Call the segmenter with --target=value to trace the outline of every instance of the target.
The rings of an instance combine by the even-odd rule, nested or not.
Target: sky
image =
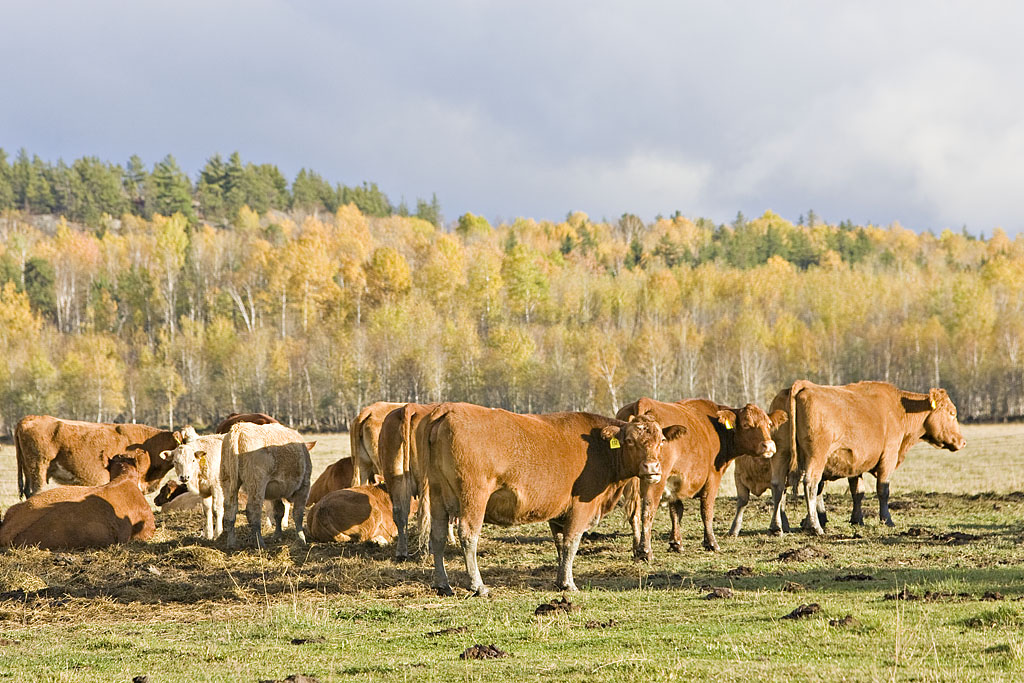
[[[194,179],[208,157],[238,151],[245,161],[276,164],[290,180],[304,166],[347,186],[376,181],[394,203],[437,195],[447,221],[469,211],[495,221],[526,217],[559,221],[574,210],[612,221],[628,211],[648,220],[675,212],[730,223],[739,211],[752,218],[770,210],[794,221],[812,209],[822,219],[940,231],[947,228],[989,234],[997,226],[1014,235],[1024,229],[1024,5],[1010,2],[861,1],[606,2],[601,0],[491,2],[459,0],[349,2],[172,0],[5,0],[0,6],[0,143],[10,156],[22,147],[48,161],[91,155],[122,164],[135,153],[151,166],[170,152]]]

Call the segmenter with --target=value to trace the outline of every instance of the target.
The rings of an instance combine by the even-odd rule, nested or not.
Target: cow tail
[[[422,475],[419,482],[420,495],[417,521],[418,519],[418,544],[421,549],[429,550],[429,545],[432,522],[430,482],[433,465],[433,452],[436,441],[436,429],[441,418],[447,414],[448,407],[445,403],[434,409],[428,416],[423,418],[416,433],[410,436],[416,440],[416,453],[420,471]]]
[[[361,482],[360,463],[360,443],[362,426],[361,413],[356,416],[350,427],[350,454],[352,461],[352,481],[350,485],[353,487],[359,486]]]
[[[20,424],[14,429],[14,439],[16,455],[17,471],[17,479],[20,498],[27,498],[24,467],[23,461],[24,455],[23,449],[20,438]]]
[[[803,380],[797,380],[790,389],[789,404],[790,442],[790,452],[789,473],[797,471],[799,464],[799,460],[797,452],[797,422],[796,399],[797,394],[806,387],[808,383]]]

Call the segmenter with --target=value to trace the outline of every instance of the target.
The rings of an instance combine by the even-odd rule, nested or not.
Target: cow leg
[[[730,529],[729,535],[737,538],[742,526],[742,520],[744,511],[749,502],[750,496],[750,489],[737,479],[736,483],[737,493],[737,505],[735,517]]]
[[[704,535],[703,546],[705,550],[718,552],[720,549],[713,531],[714,509],[717,495],[717,491],[713,492],[709,492],[706,486],[701,495],[701,515],[704,528]]]
[[[820,526],[823,528],[827,525],[827,514],[825,506],[823,493],[826,481],[820,480],[818,485],[816,499],[817,499],[816,510]]]
[[[472,525],[465,514],[459,518],[459,539],[463,551],[466,567],[470,580],[470,589],[476,597],[486,597],[490,591],[484,584],[479,569],[477,559],[477,547],[482,524]]]
[[[676,499],[669,502],[669,512],[671,525],[669,545],[669,551],[678,553],[681,552],[681,534],[680,530],[683,511],[684,507],[682,501]]]
[[[820,475],[809,471],[805,473],[803,481],[808,520],[812,531],[815,535],[822,536],[824,532],[819,520],[817,507],[818,505],[818,497],[817,493],[820,480]]]
[[[879,478],[876,483],[876,490],[879,501],[879,511],[880,521],[887,526],[891,527],[895,526],[889,510],[889,502],[890,486],[888,481],[883,481]]]
[[[291,507],[291,516],[297,535],[298,541],[304,545],[307,544],[304,528],[305,501],[308,496],[308,486],[305,490],[301,489],[291,498],[289,502]]]
[[[221,536],[223,532],[224,504],[224,492],[220,485],[214,486],[211,498],[213,508],[214,526],[215,535],[212,538],[217,538]]]
[[[394,491],[391,496],[392,502],[392,516],[397,529],[397,534],[394,551],[394,561],[399,562],[409,560],[408,543],[408,521],[411,504],[411,493],[408,479],[410,475],[404,474],[395,477]]]
[[[222,484],[225,488],[223,489],[224,499],[223,528],[223,535],[225,546],[230,549],[235,547],[236,543],[235,526],[238,507],[239,482],[235,481],[228,481]]]
[[[444,551],[447,541],[449,525],[449,516],[442,500],[440,486],[432,486],[429,497],[430,509],[430,528],[429,543],[434,562],[434,582],[432,587],[440,596],[454,596],[444,564]]]
[[[862,504],[865,494],[863,480],[861,476],[848,477],[848,482],[853,503],[853,509],[850,522],[853,525],[857,525],[864,526]]]
[[[283,499],[276,499],[270,502],[273,515],[274,529],[273,540],[279,540],[283,535],[283,524],[285,516],[285,504]]]
[[[781,536],[789,531],[789,526],[788,521],[785,517],[784,509],[786,497],[786,482],[777,483],[774,480],[771,485],[772,492],[773,508],[772,522],[770,523],[769,532],[777,536]]]
[[[665,481],[664,477],[657,483],[640,484],[639,488],[641,528],[639,551],[635,558],[642,561],[650,562],[653,558],[652,539],[653,519],[665,487]]]
[[[263,551],[266,547],[262,534],[263,505],[266,488],[266,482],[261,482],[253,486],[246,485],[248,496],[246,507],[246,515],[251,531],[254,536],[257,548]]]
[[[557,565],[561,568],[563,560],[563,537],[564,539],[563,527],[561,523],[555,520],[549,520],[549,526],[551,530],[554,543],[555,544]]]
[[[559,553],[559,569],[556,585],[559,590],[578,591],[573,575],[573,564],[582,536],[582,529],[575,529],[570,533],[565,531],[562,535],[562,541]]]
[[[204,526],[203,537],[212,540],[214,537],[214,530],[213,519],[214,513],[212,496],[201,498],[201,504],[204,515]]]

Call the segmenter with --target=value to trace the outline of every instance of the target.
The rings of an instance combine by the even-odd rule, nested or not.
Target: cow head
[[[175,449],[173,457],[174,468],[180,483],[195,493],[199,493],[199,483],[201,472],[205,469],[207,456],[206,451],[198,450],[185,444]]]
[[[131,455],[125,454],[111,457],[107,464],[107,468],[111,481],[121,476],[126,476],[139,482],[141,476],[137,458]]]
[[[673,425],[662,429],[651,412],[637,416],[630,416],[628,422],[609,425],[602,429],[601,435],[613,451],[621,448],[623,460],[629,472],[635,472],[643,482],[655,483],[659,482],[662,476],[661,455],[663,445],[668,441],[676,439],[686,433],[686,428],[681,425]]]
[[[182,495],[188,491],[187,487],[180,484],[172,480],[168,480],[162,487],[154,500],[154,504],[158,506],[162,506],[174,499]]]
[[[945,390],[940,388],[932,388],[929,393],[929,413],[925,419],[923,440],[937,447],[952,451],[956,451],[966,446],[966,441],[962,436],[957,418],[957,409]]]
[[[737,411],[726,409],[718,410],[717,421],[721,427],[734,433],[734,442],[736,455],[749,455],[757,457],[771,458],[776,453],[776,445],[772,437],[773,431],[789,419],[784,410],[776,410],[769,416],[757,405],[749,403]]]

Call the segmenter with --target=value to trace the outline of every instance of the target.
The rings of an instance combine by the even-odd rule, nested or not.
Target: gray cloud
[[[10,152],[22,146],[50,160],[92,154],[120,162],[135,152],[151,163],[171,151],[193,175],[209,155],[239,150],[247,160],[275,162],[290,177],[304,165],[345,184],[376,180],[394,199],[439,196],[450,219],[467,210],[493,217],[560,218],[573,209],[612,219],[629,210],[647,218],[676,211],[723,221],[772,209],[791,219],[811,208],[826,219],[901,223],[915,229],[1024,227],[1015,192],[1024,182],[1024,97],[1016,32],[1024,11],[1009,3],[857,2],[613,3],[609,2],[505,3],[450,0],[429,3],[201,2],[96,2],[9,3],[0,12],[0,60],[7,64],[0,115],[0,144]]]

